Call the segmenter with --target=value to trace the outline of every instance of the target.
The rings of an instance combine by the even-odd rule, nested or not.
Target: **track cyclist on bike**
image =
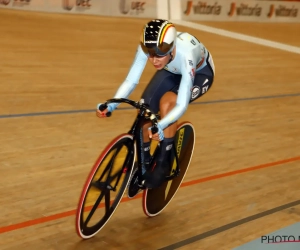
[[[197,99],[208,91],[212,85],[214,78],[215,71],[212,56],[206,48],[197,38],[186,32],[177,32],[175,26],[167,20],[155,19],[149,22],[144,26],[133,63],[126,78],[117,91],[114,98],[127,98],[135,88],[139,81],[148,60],[150,61],[157,70],[142,94],[142,99],[144,103],[149,105],[150,110],[157,113],[160,110],[161,119],[158,124],[158,131],[155,135],[151,133],[151,121],[143,127],[144,152],[145,162],[149,163],[151,159],[150,150],[150,139],[156,140],[160,142],[159,151],[154,164],[149,168],[153,171],[146,171],[149,167],[143,168],[143,185],[139,185],[137,171],[134,172],[129,186],[128,196],[132,198],[139,192],[140,188],[154,188],[161,185],[169,171],[171,150],[176,132],[177,128],[177,121],[185,112],[189,104]],[[108,105],[107,109],[101,112],[99,109],[100,103],[97,109],[97,116],[101,118],[106,116],[106,112],[111,112],[116,109],[118,104],[113,103]]]

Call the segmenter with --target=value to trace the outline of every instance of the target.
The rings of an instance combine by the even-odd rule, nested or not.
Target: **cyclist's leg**
[[[160,101],[164,95],[164,94],[168,93],[174,89],[180,83],[181,75],[175,75],[165,70],[161,70],[156,72],[152,79],[150,81],[143,93],[141,99],[143,99],[144,103],[149,105],[149,107],[153,112],[157,113],[160,109]],[[143,129],[143,141],[144,159],[146,167],[143,172],[145,178],[146,172],[150,163],[151,158],[150,151],[150,140],[148,136],[148,129],[151,125],[151,122],[149,122],[144,124]],[[129,185],[129,189],[128,196],[133,198],[139,191],[139,187],[138,174],[133,175]],[[164,102],[162,110],[162,114],[164,115],[170,107]],[[167,141],[167,137],[166,139],[163,141]],[[176,97],[174,102],[176,102]]]
[[[160,142],[159,154],[158,154],[156,158],[157,164],[166,165],[166,163],[169,163],[172,146],[173,146],[174,139],[177,129],[177,121],[175,122],[164,129],[164,140]],[[169,91],[164,94],[160,100],[160,113],[162,118],[163,118],[175,107],[177,98],[177,94],[171,91]],[[173,89],[177,89],[174,91],[177,92],[178,86],[177,86]],[[166,171],[168,171],[168,168],[165,168]]]
[[[152,170],[151,168],[151,173],[148,173],[148,176],[145,176],[146,181],[145,186],[149,188],[154,188],[158,187],[165,181],[165,177],[170,174],[171,164],[171,153],[173,152],[172,147],[173,147],[174,139],[177,129],[177,121],[164,129],[164,140],[160,141],[158,151],[155,157],[155,161],[153,165],[151,164]],[[160,113],[162,119],[174,108],[176,104],[177,94],[171,91],[168,91],[161,97],[160,102]]]
[[[157,72],[152,79],[145,90],[142,96],[144,102],[150,106],[150,109],[156,112],[160,111],[161,118],[165,117],[174,107],[176,103],[178,87],[181,79],[181,75],[176,75],[164,70]],[[164,181],[165,177],[168,173],[170,164],[169,161],[172,147],[177,128],[177,123],[174,123],[166,128],[164,131],[165,138],[160,143],[157,154],[155,158],[155,164],[151,170],[151,174],[147,173],[149,178],[145,177],[147,182],[148,182],[147,187],[155,187],[160,185]],[[148,133],[148,127],[152,124],[148,124],[144,128],[144,142],[145,148],[147,147],[149,142]],[[149,157],[146,152],[145,158]],[[151,186],[149,183],[151,178]]]
[[[151,110],[156,113],[159,111],[162,118],[164,116],[172,109],[176,102],[176,95],[169,91],[173,91],[179,84],[181,79],[181,75],[177,75],[169,72],[165,70],[157,71],[147,86],[142,95],[142,98],[146,104],[148,104]],[[145,124],[143,128],[143,135],[145,155],[145,160],[149,159],[150,155],[149,151],[147,150],[149,146],[150,142],[148,135],[148,129],[151,125],[150,121],[149,123]],[[168,138],[170,129],[167,130],[167,136],[165,133],[165,137]],[[172,98],[169,100],[167,98],[171,96]],[[176,128],[173,133],[174,135],[176,132]],[[165,98],[162,97],[166,94]]]
[[[175,107],[177,98],[177,94],[171,91],[169,91],[165,93],[160,100],[160,113],[162,118],[163,118]],[[175,136],[177,129],[177,120],[176,122],[169,126],[164,130],[164,134],[165,138],[171,138]]]
[[[162,183],[166,174],[170,169],[165,167],[169,165],[171,153],[171,149],[177,129],[177,121],[164,130],[165,139],[160,142],[160,146],[158,154],[156,158],[156,166],[153,171],[153,176],[151,177],[153,181],[151,184],[147,183],[145,184],[149,187],[156,187]],[[192,90],[190,103],[197,99],[203,95],[211,88],[213,81],[214,77],[213,72],[209,64],[199,72],[195,75],[194,84]],[[168,114],[172,110],[176,104],[176,102],[179,85],[181,78],[177,77],[175,81],[172,79],[174,82],[174,87],[163,94],[160,99],[159,106],[160,112],[162,118]],[[169,82],[166,79],[165,82]]]

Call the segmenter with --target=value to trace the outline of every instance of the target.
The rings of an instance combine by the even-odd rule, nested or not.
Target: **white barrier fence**
[[[203,1],[193,0],[144,0],[140,1],[122,0],[0,0],[0,8],[6,8],[48,12],[94,15],[145,18],[159,18],[183,20],[214,21],[241,21],[264,22],[300,22],[300,2],[252,0],[207,0]]]

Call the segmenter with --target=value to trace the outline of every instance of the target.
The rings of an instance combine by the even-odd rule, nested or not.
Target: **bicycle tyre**
[[[122,134],[114,139],[102,152],[95,163],[87,178],[81,193],[76,212],[76,230],[79,237],[86,239],[91,238],[101,230],[112,216],[119,204],[124,193],[130,178],[135,160],[136,150],[132,135],[126,134]],[[96,222],[92,225],[89,224],[96,211],[105,215],[99,218],[93,218]],[[92,206],[88,206],[89,200],[95,195],[99,191],[99,195],[95,203],[91,202]],[[114,184],[116,188],[115,198],[111,201],[111,192]],[[125,161],[122,163],[121,157],[118,158],[119,154],[123,153],[124,149],[126,154],[122,155]],[[111,176],[109,175],[115,172],[117,172]],[[105,165],[108,160],[107,167]],[[112,182],[116,181],[112,186]],[[104,198],[104,204],[99,202],[103,202]],[[89,215],[86,217],[86,213]],[[96,179],[100,176],[98,180]],[[105,211],[100,211],[102,209]]]
[[[194,149],[195,139],[195,131],[193,125],[189,122],[183,122],[178,126],[175,138],[175,147],[178,157],[180,169],[180,174],[171,180],[164,182],[160,187],[152,189],[145,189],[143,192],[143,197],[142,202],[143,210],[146,216],[151,217],[157,216],[159,214],[164,210],[174,197],[178,190],[186,174],[190,164],[192,157]]]

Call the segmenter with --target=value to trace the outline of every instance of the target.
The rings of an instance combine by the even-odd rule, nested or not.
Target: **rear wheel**
[[[132,136],[128,134],[123,134],[114,139],[104,150],[94,165],[86,181],[82,191],[78,205],[76,216],[76,229],[77,233],[81,238],[86,239],[91,238],[100,231],[112,216],[119,204],[129,181],[135,159],[135,152],[136,150]]]
[[[152,189],[145,189],[143,193],[143,209],[145,214],[150,217],[154,217],[163,211],[173,198],[180,186],[187,172],[193,154],[195,139],[195,133],[194,128],[192,124],[188,122],[184,122],[178,126],[177,132],[175,138],[175,148],[178,158],[178,162],[180,170],[179,175],[170,180],[163,183],[160,187]],[[176,166],[176,161],[174,160],[170,174],[174,173]]]

